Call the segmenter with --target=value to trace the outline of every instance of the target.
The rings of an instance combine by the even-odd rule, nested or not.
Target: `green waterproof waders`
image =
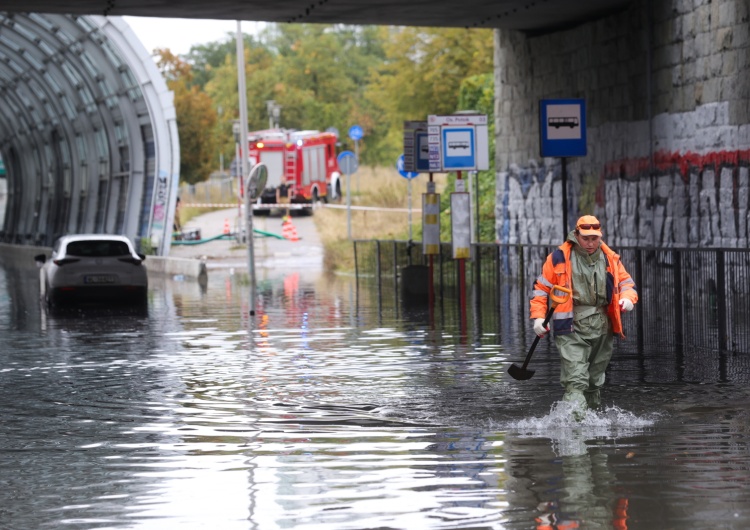
[[[561,357],[561,383],[565,389],[563,400],[579,404],[583,408],[597,409],[600,405],[600,389],[605,380],[605,371],[611,359],[613,351],[613,335],[610,323],[603,307],[595,308],[591,306],[577,307],[573,333],[556,337],[556,345]]]

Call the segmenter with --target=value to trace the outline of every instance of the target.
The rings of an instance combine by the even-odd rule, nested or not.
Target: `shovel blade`
[[[528,369],[524,369],[520,367],[515,364],[512,364],[507,371],[510,376],[517,380],[527,380],[534,376],[535,370]]]

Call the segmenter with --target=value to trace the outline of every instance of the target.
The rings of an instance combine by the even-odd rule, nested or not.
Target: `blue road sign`
[[[554,100],[541,100],[539,112],[540,120],[540,153],[542,157],[577,157],[586,156],[587,151],[585,99],[556,99]]]
[[[398,171],[401,176],[409,180],[419,176],[419,173],[417,172],[406,171],[404,168],[405,166],[404,156],[402,153],[397,160],[396,166]]]
[[[360,140],[363,136],[363,130],[361,126],[357,125],[354,125],[349,128],[348,134],[351,140],[357,141]]]
[[[472,127],[461,127],[443,126],[442,131],[443,161],[443,168],[446,170],[458,170],[462,169],[475,168],[477,164],[475,155],[476,151],[475,129]]]
[[[353,152],[349,151],[343,151],[338,155],[337,159],[339,166],[341,170],[345,175],[349,175],[353,174],[357,171],[358,165],[357,157]]]

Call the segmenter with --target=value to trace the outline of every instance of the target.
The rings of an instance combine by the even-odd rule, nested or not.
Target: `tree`
[[[215,165],[215,145],[213,132],[217,119],[217,112],[211,97],[196,85],[192,85],[192,69],[190,65],[166,49],[160,49],[155,52],[160,56],[157,65],[167,81],[168,88],[173,91],[180,148],[180,180],[189,183],[196,183],[206,179]]]
[[[403,120],[425,120],[429,114],[449,114],[467,106],[480,110],[475,101],[491,106],[492,94],[487,92],[486,79],[473,88],[470,82],[462,88],[462,83],[473,76],[488,76],[491,84],[493,39],[491,30],[443,28],[408,28],[307,24],[270,24],[257,37],[244,35],[245,67],[249,130],[268,128],[267,101],[274,100],[281,108],[280,126],[291,129],[325,129],[333,127],[340,131],[342,148],[353,148],[353,142],[344,134],[352,124],[361,125],[366,135],[359,145],[360,161],[366,165],[392,164],[403,150]],[[227,161],[235,156],[235,141],[231,128],[238,116],[236,45],[234,39],[193,47],[184,60],[162,50],[159,65],[175,95],[183,157],[182,170],[185,180],[205,178],[210,167],[216,167],[220,151]],[[460,99],[462,89],[473,99],[471,103]]]
[[[236,48],[236,44],[218,67],[208,69],[212,74],[204,89],[216,104],[218,119],[213,133],[219,152],[223,154],[225,161],[235,158],[236,144],[233,132],[233,125],[239,118],[239,105]],[[249,128],[253,130],[266,128],[268,124],[265,102],[271,92],[274,82],[271,71],[273,63],[273,56],[263,44],[247,36],[244,40],[245,66]]]
[[[222,41],[219,41],[193,46],[185,57],[185,60],[191,67],[193,74],[191,85],[197,85],[204,90],[206,85],[214,76],[213,70],[221,66],[225,63],[227,56],[236,56],[236,36],[228,33],[226,39]],[[252,37],[245,35],[245,47],[252,46]]]
[[[281,106],[281,127],[293,129],[314,129],[323,130],[333,126],[341,132],[353,124],[353,109],[360,108],[370,70],[384,59],[380,29],[373,27],[315,25],[270,25],[255,39],[245,38],[245,61],[249,127],[251,131],[268,127],[266,100],[273,100]],[[207,47],[189,56],[196,61],[193,67],[211,73],[204,89],[221,109],[216,134],[221,151],[226,155],[234,156],[235,142],[231,132],[232,122],[238,118],[237,82],[235,49],[226,48],[228,53],[221,65],[215,65],[215,48]]]
[[[372,74],[366,96],[371,105],[369,110],[379,109],[379,117],[376,138],[384,144],[377,150],[380,157],[393,161],[402,150],[403,120],[425,120],[429,114],[450,114],[459,109],[459,91],[462,81],[469,76],[493,72],[493,38],[491,30],[479,29],[435,28],[408,28],[389,28],[385,47],[386,59]]]

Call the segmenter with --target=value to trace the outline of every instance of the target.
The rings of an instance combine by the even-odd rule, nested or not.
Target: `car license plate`
[[[84,284],[110,284],[116,282],[116,276],[112,275],[85,275],[84,278]]]

